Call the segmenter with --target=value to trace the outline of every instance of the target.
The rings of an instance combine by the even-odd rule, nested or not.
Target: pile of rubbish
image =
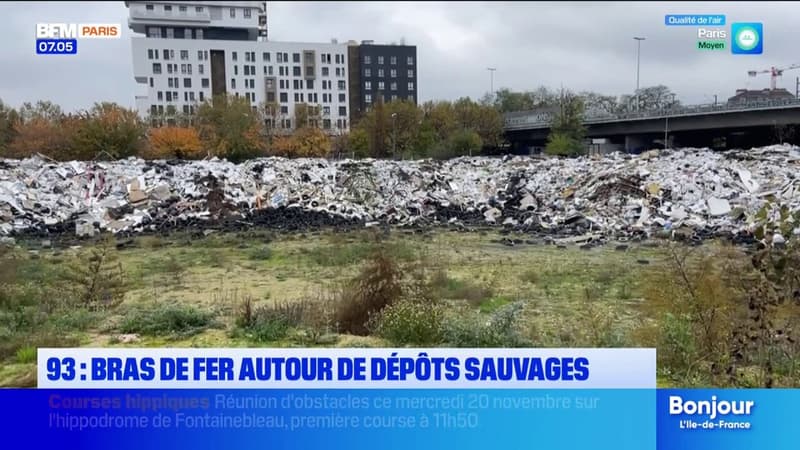
[[[190,228],[201,230],[227,228],[266,227],[287,230],[300,230],[324,227],[358,227],[384,225],[419,227],[446,225],[461,227],[489,226],[554,236],[645,237],[657,232],[686,233],[697,239],[728,234],[783,242],[800,234],[800,150],[789,146],[773,146],[755,149],[723,152],[700,149],[652,151],[637,155],[616,154],[569,159],[510,156],[500,158],[465,157],[444,161],[341,160],[264,158],[237,164],[217,159],[197,161],[147,161],[133,158],[111,162],[55,162],[39,157],[17,160],[0,160],[0,235],[48,236],[62,234],[90,236],[105,230],[115,233],[158,232]]]

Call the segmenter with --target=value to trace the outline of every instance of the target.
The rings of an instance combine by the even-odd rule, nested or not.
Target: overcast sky
[[[634,91],[636,80],[636,36],[646,36],[641,48],[641,87],[665,83],[674,90],[683,103],[701,103],[729,97],[738,88],[762,89],[769,86],[768,74],[749,79],[746,71],[800,63],[800,2],[744,2],[556,2],[450,2],[444,3],[374,2],[268,2],[269,39],[280,41],[330,42],[331,37],[341,41],[371,39],[380,44],[404,40],[418,47],[420,100],[479,97],[490,90],[490,74],[486,67],[495,67],[494,86],[526,91],[541,85],[622,95]],[[89,107],[96,101],[107,100],[133,107],[134,85],[126,7],[123,2],[0,2],[0,99],[13,106],[44,98],[60,104],[68,111]],[[762,55],[732,55],[728,49],[722,52],[696,51],[697,27],[664,25],[665,14],[726,14],[728,32],[732,22],[762,22],[764,26],[764,51]],[[81,40],[78,55],[35,55],[35,24],[41,22],[88,23],[122,23],[124,28],[122,40]],[[799,70],[787,71],[777,84],[794,92]]]

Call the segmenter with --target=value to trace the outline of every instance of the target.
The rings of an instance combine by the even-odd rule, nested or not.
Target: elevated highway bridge
[[[740,104],[697,105],[670,109],[649,110],[636,113],[615,115],[599,113],[585,115],[586,138],[601,139],[620,150],[631,151],[663,147],[665,134],[669,146],[725,148],[737,148],[767,145],[800,137],[791,133],[789,126],[800,125],[800,99]],[[507,113],[504,118],[506,139],[518,150],[544,147],[550,130],[550,124],[555,111],[551,109]]]

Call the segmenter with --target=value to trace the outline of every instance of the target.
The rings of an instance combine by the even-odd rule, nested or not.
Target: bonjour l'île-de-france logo
[[[731,26],[731,48],[733,54],[762,54],[764,40],[762,23],[733,23]]]
[[[680,416],[679,428],[688,430],[703,429],[721,429],[726,430],[751,429],[751,424],[748,420],[756,406],[754,400],[726,400],[718,399],[716,395],[712,395],[708,400],[689,400],[676,395],[669,395],[669,415],[674,416]]]

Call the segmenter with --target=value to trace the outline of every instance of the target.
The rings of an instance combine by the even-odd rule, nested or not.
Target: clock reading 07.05
[[[37,54],[77,54],[77,39],[36,39],[36,50]]]

